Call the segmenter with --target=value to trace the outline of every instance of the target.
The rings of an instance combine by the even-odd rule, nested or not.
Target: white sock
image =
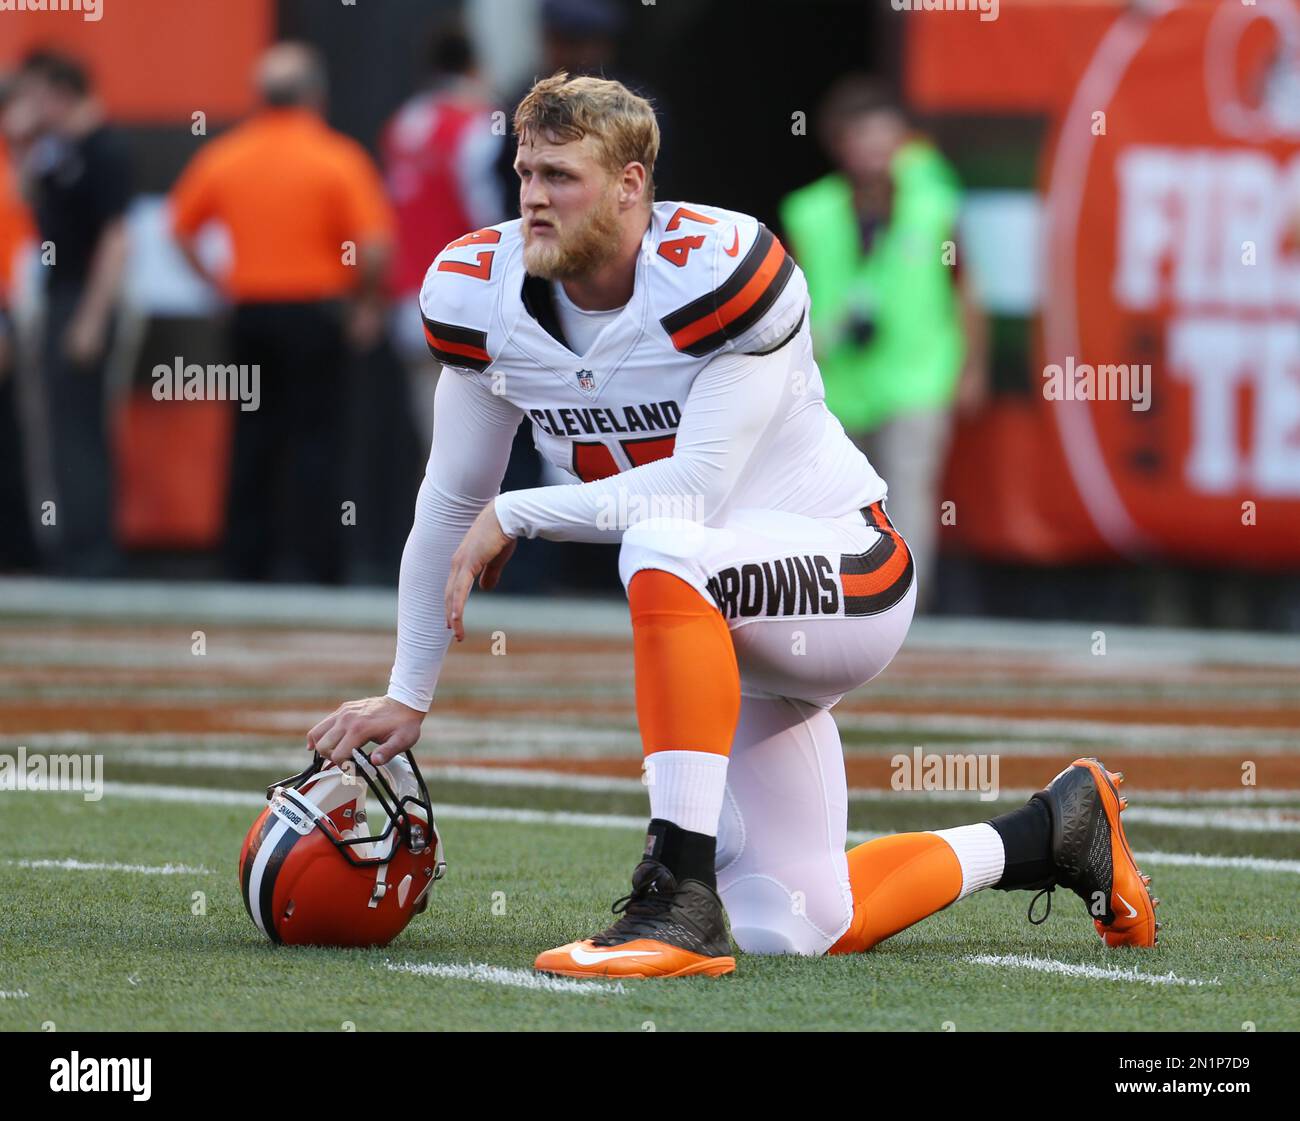
[[[643,779],[649,790],[651,817],[668,821],[687,831],[716,836],[725,787],[728,757],[710,752],[687,750],[655,751],[645,758]]]
[[[1004,873],[1005,853],[1001,835],[987,822],[944,830],[932,831],[949,845],[957,856],[961,868],[963,881],[961,890],[954,903],[979,890],[995,885]]]

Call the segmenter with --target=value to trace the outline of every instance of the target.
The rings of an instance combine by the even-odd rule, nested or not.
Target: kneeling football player
[[[653,171],[660,135],[651,105],[615,81],[559,74],[537,83],[515,113],[521,218],[459,237],[433,260],[420,295],[426,336],[443,372],[436,391],[434,443],[401,567],[397,655],[387,696],[347,703],[308,733],[312,747],[339,762],[369,741],[379,763],[415,744],[451,637],[463,638],[463,609],[473,582],[494,587],[518,537],[617,543],[634,636],[635,694],[652,813],[644,852],[608,929],[540,954],[535,967],[554,974],[658,977],[727,973],[735,969],[723,910],[743,951],[810,955],[861,951],[977,890],[1070,888],[1083,897],[1107,944],[1154,945],[1154,905],[1123,833],[1118,777],[1090,758],[1075,761],[1022,808],[980,825],[878,838],[846,852],[847,792],[842,748],[831,709],[842,696],[883,672],[905,639],[916,597],[912,558],[885,511],[886,486],[828,409],[813,353],[804,276],[772,233],[751,216],[710,206],[654,200]],[[526,418],[542,455],[574,476],[575,483],[498,494],[515,431]]]

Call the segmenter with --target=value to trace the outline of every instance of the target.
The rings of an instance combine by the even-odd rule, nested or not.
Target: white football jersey
[[[719,353],[763,354],[790,344],[807,350],[798,374],[806,379],[774,439],[744,480],[744,505],[835,518],[883,498],[886,487],[825,406],[823,384],[811,352],[807,287],[801,271],[771,232],[752,216],[705,205],[657,201],[641,247],[632,297],[581,357],[566,346],[550,282],[525,273],[522,224],[518,219],[467,234],[443,248],[426,275],[420,299],[427,341],[435,358],[508,400],[531,419],[536,446],[545,459],[583,481],[593,481],[671,455],[684,401],[697,374]]]

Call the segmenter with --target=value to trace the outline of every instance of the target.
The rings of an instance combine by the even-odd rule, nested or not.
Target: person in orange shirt
[[[185,170],[171,193],[172,228],[192,268],[224,292],[233,305],[231,328],[235,363],[259,369],[260,401],[252,408],[237,408],[225,549],[228,574],[237,579],[285,579],[335,583],[341,578],[343,507],[342,478],[347,348],[369,349],[385,327],[382,285],[391,254],[393,221],[379,173],[362,146],[325,124],[326,78],[320,55],[305,45],[284,42],[271,48],[258,64],[257,81],[264,106],[252,118],[205,146]],[[219,222],[228,232],[231,252],[228,270],[212,274],[198,253],[197,234],[210,222]]]

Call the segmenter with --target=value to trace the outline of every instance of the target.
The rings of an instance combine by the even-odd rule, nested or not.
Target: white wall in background
[[[959,224],[959,251],[965,253],[964,267],[969,267],[985,307],[990,313],[1011,316],[1030,316],[1038,309],[1041,292],[1041,241],[1042,205],[1040,197],[1033,191],[972,191],[965,193]]]

